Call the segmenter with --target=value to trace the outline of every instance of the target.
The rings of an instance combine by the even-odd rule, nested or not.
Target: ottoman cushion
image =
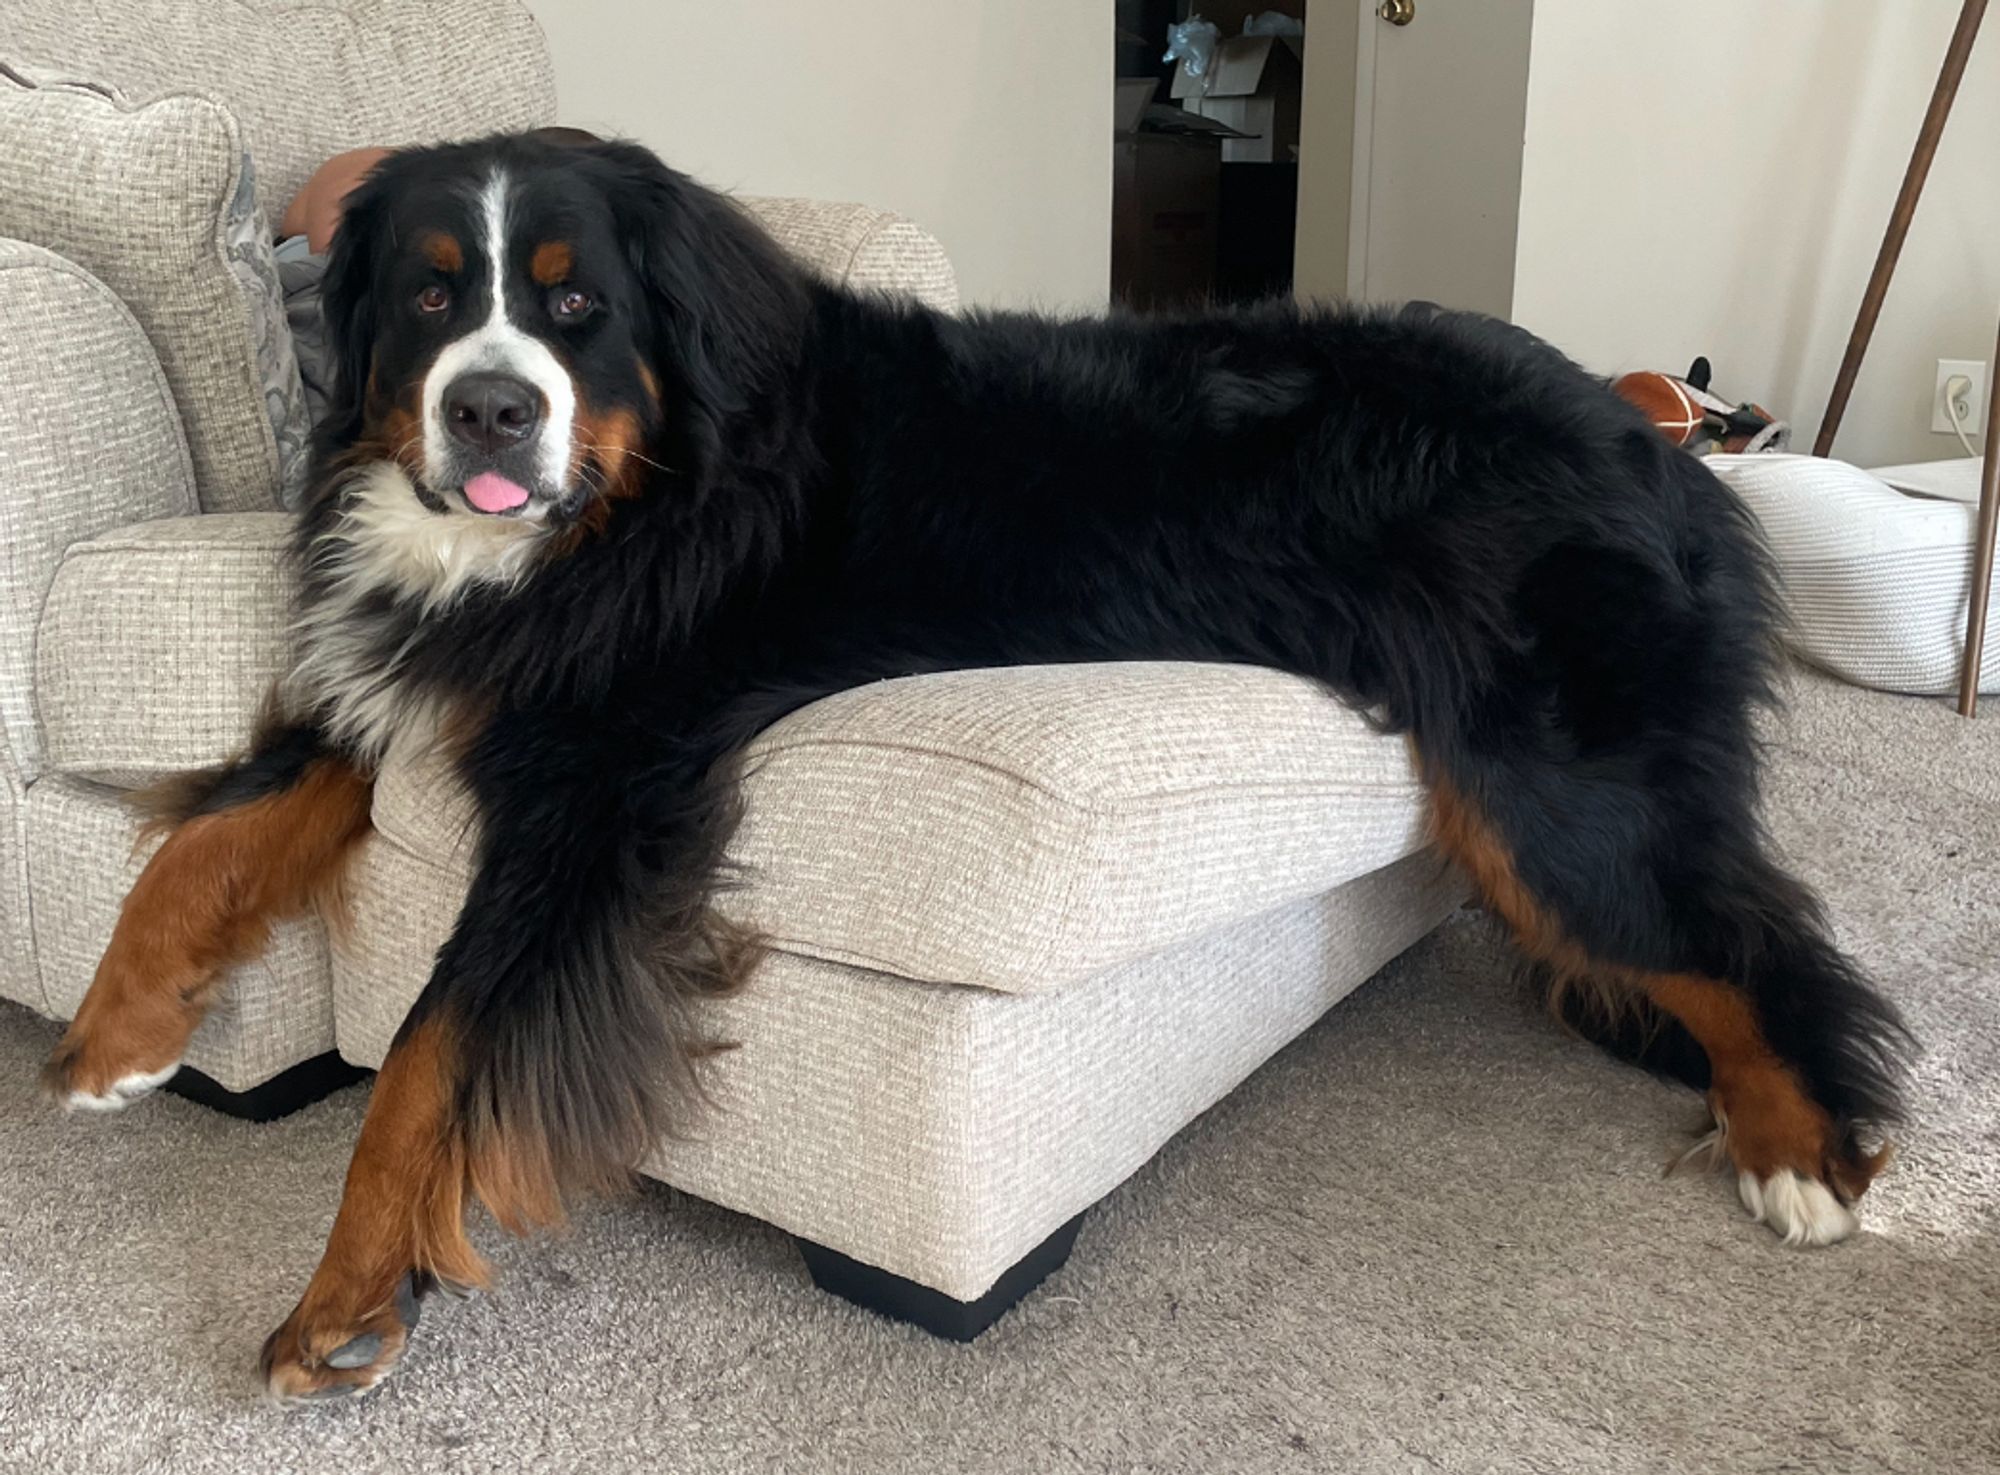
[[[1263,669],[1190,663],[1122,663],[965,671],[882,682],[829,697],[776,724],[752,746],[745,823],[732,852],[750,874],[724,905],[789,952],[911,978],[1027,993],[1053,989],[1377,870],[1425,845],[1422,799],[1403,740],[1385,736],[1314,683]],[[375,795],[375,824],[387,842],[466,875],[472,847],[469,805],[435,757],[392,754]]]

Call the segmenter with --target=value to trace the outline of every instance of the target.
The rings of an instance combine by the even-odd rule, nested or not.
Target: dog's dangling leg
[[[1830,1244],[1851,1236],[1859,1226],[1853,1207],[1889,1158],[1887,1146],[1862,1144],[1852,1115],[1840,1108],[1835,1092],[1809,1060],[1782,1052],[1762,1020],[1768,1005],[1821,1007],[1828,1011],[1828,1032],[1848,1025],[1836,1012],[1845,1002],[1837,996],[1814,1000],[1811,974],[1788,980],[1783,959],[1774,956],[1754,989],[1724,978],[1682,973],[1647,973],[1634,977],[1631,984],[1699,1042],[1710,1062],[1709,1106],[1717,1124],[1716,1148],[1736,1169],[1739,1196],[1747,1212],[1793,1246]],[[1791,998],[1771,997],[1794,982],[1808,985]],[[1868,1125],[1879,1129],[1887,1113],[1884,1102]]]
[[[1697,940],[1681,946],[1708,962],[1676,968],[1642,957],[1618,955],[1610,934],[1582,937],[1554,899],[1544,899],[1522,879],[1513,849],[1486,814],[1449,780],[1427,765],[1434,839],[1468,871],[1525,951],[1563,978],[1583,980],[1613,1000],[1622,992],[1672,1021],[1706,1056],[1707,1098],[1719,1128],[1712,1145],[1734,1165],[1744,1208],[1791,1245],[1824,1245],[1849,1237],[1859,1225],[1852,1208],[1887,1159],[1887,1149],[1863,1143],[1861,1134],[1897,1119],[1896,1080],[1907,1038],[1892,1008],[1870,989],[1824,936],[1802,887],[1757,855],[1738,855],[1733,874],[1741,895],[1722,896],[1719,882],[1687,882],[1673,898],[1676,924]],[[1615,860],[1618,873],[1636,877],[1627,891],[1636,917],[1644,870],[1637,857],[1620,851]],[[1561,844],[1571,837],[1550,834],[1539,843]],[[1608,827],[1586,842],[1605,845]]]
[[[173,1075],[227,968],[261,951],[272,923],[306,911],[316,899],[336,890],[346,860],[369,831],[372,779],[322,745],[310,728],[266,731],[247,757],[221,770],[191,777],[167,838],[130,892],[94,980],[42,1074],[50,1095],[70,1108],[118,1109],[148,1093]]]
[[[503,1229],[517,1233],[562,1222],[565,1194],[621,1192],[673,1123],[707,1051],[692,1012],[697,1000],[732,988],[756,956],[750,942],[706,905],[737,815],[737,785],[716,752],[735,750],[738,726],[718,721],[714,744],[645,754],[629,769],[607,760],[602,733],[579,733],[575,714],[513,711],[494,718],[468,745],[461,763],[482,815],[479,862],[455,927],[382,1066],[325,1253],[298,1305],[265,1345],[262,1370],[271,1396],[283,1401],[337,1396],[376,1386],[403,1357],[421,1294],[433,1284],[483,1285],[488,1271],[463,1232],[466,1201],[477,1198]]]
[[[488,1268],[465,1236],[462,1217],[469,1173],[459,1120],[457,1048],[445,1020],[413,1017],[393,1046],[378,1076],[326,1250],[300,1302],[262,1348],[262,1371],[269,1396],[280,1402],[326,1399],[364,1391],[382,1380],[402,1357],[419,1315],[421,1299],[435,1284],[454,1289],[484,1286]]]

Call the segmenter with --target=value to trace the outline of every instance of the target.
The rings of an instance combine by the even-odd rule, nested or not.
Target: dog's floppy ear
[[[607,143],[586,150],[609,190],[629,261],[649,300],[644,306],[651,328],[653,366],[662,380],[666,414],[679,422],[696,466],[708,471],[721,447],[727,422],[776,388],[797,359],[809,304],[802,272],[738,205],[664,165],[646,149],[631,144]]]
[[[379,186],[370,180],[346,196],[340,225],[333,238],[321,287],[323,316],[335,373],[322,433],[340,446],[349,443],[360,434],[378,322],[374,284],[377,244],[384,209]]]

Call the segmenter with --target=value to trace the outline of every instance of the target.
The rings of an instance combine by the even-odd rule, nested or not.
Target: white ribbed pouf
[[[1717,455],[1705,462],[1746,501],[1764,529],[1783,581],[1792,620],[1786,641],[1802,658],[1860,686],[1932,696],[1956,693],[1964,641],[1976,509],[1960,502],[1908,496],[1863,469],[1836,460],[1785,454]],[[1988,639],[1981,667],[1981,692],[2000,692],[2000,640]]]

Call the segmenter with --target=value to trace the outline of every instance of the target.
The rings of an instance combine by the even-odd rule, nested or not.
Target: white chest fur
[[[393,635],[443,610],[474,588],[517,585],[532,569],[547,532],[540,522],[432,512],[419,501],[406,473],[394,463],[380,462],[361,469],[346,489],[341,517],[323,536],[320,593],[299,612],[296,693],[320,712],[331,735],[367,761],[377,761],[398,733],[436,721],[435,703],[403,681],[407,639],[398,647]]]

